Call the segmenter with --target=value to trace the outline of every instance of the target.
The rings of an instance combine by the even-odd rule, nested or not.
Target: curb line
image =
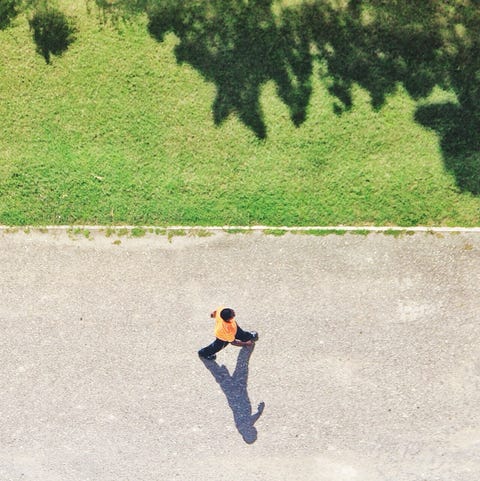
[[[56,226],[52,225],[48,226],[10,226],[0,225],[0,232],[10,232],[32,230],[47,232],[70,232],[73,230],[82,229],[94,232],[102,232],[108,230],[125,229],[130,230],[134,229],[172,231],[208,231],[212,232],[233,231],[251,231],[255,232],[272,231],[297,232],[322,231],[329,231],[336,232],[340,231],[351,232],[433,232],[447,233],[451,232],[464,233],[480,233],[480,227],[449,227],[427,226],[413,226],[409,227],[395,226],[346,226],[342,225],[334,226],[267,226],[263,225],[245,226],[232,226],[228,225],[222,226],[145,226],[123,225],[104,226],[94,225],[74,225],[70,226],[62,225]]]

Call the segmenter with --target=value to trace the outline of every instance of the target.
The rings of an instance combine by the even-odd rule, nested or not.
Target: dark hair
[[[224,321],[228,321],[233,318],[235,314],[232,308],[225,308],[220,312],[220,316]]]

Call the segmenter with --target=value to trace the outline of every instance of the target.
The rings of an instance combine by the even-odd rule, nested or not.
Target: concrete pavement
[[[59,233],[2,233],[0,240],[0,481],[152,481],[156,480],[269,481],[476,481],[480,478],[480,294],[480,233],[418,233],[396,237],[380,234],[338,236],[238,234],[218,233],[208,237],[167,237],[150,234],[141,238],[116,238],[97,233],[91,239]],[[254,352],[230,346],[219,354],[216,363],[202,363],[195,352],[213,339],[209,312],[219,304],[234,306],[240,326],[261,333]]]

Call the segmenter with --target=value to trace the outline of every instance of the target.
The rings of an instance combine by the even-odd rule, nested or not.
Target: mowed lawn
[[[372,110],[368,93],[356,88],[352,109],[340,115],[334,113],[335,99],[328,94],[329,79],[319,63],[312,78],[313,92],[306,121],[297,129],[290,120],[288,109],[279,98],[274,83],[264,84],[261,99],[267,131],[266,139],[259,139],[234,114],[218,127],[213,122],[212,106],[216,88],[189,65],[178,65],[173,50],[177,40],[172,34],[161,44],[149,36],[143,19],[118,27],[101,25],[96,14],[86,15],[84,2],[67,2],[78,26],[77,39],[62,57],[53,57],[50,66],[36,52],[25,17],[17,18],[13,27],[0,33],[0,224],[13,225],[85,224],[184,225],[365,225],[480,225],[480,198],[458,187],[454,174],[447,169],[438,136],[413,120],[419,103],[412,100],[400,86],[379,111]],[[437,90],[422,105],[455,100],[450,93]]]

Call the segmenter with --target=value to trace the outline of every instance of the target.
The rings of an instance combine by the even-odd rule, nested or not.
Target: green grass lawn
[[[26,20],[20,16],[12,27],[0,33],[0,225],[91,224],[180,225],[332,225],[343,224],[480,226],[480,198],[458,186],[454,173],[447,168],[438,136],[413,120],[418,106],[400,87],[378,112],[372,110],[367,92],[355,88],[353,109],[340,115],[334,114],[335,99],[327,93],[328,81],[318,63],[313,78],[313,92],[306,121],[298,128],[292,124],[287,107],[280,101],[273,83],[264,84],[261,99],[268,136],[262,141],[233,114],[218,127],[213,123],[212,108],[216,88],[190,66],[177,64],[173,50],[177,40],[172,34],[161,44],[150,37],[141,21],[123,27],[101,26],[94,15],[86,16],[82,2],[68,2],[80,28],[76,40],[62,57],[54,57],[50,66],[35,51]],[[452,95],[438,90],[422,104],[452,101]]]

